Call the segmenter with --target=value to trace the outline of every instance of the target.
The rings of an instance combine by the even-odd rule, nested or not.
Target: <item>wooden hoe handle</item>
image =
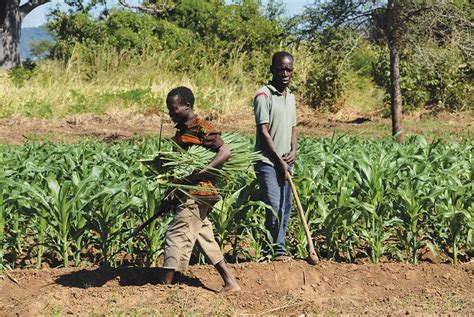
[[[287,171],[287,178],[289,182],[292,192],[297,204],[298,213],[300,217],[304,229],[308,244],[308,251],[309,255],[308,258],[308,262],[313,265],[317,264],[320,261],[315,250],[314,245],[309,228],[307,222],[305,218],[305,214],[302,206],[295,186],[292,179],[291,174]]]

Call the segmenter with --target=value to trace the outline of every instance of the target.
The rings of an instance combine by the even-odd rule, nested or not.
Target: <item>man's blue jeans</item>
[[[274,211],[270,210],[266,210],[266,221],[265,226],[270,232],[276,245],[275,252],[275,256],[287,255],[287,251],[285,247],[285,238],[291,211],[291,189],[288,181],[284,180],[276,168],[268,164],[261,162],[257,162],[255,165],[256,176],[260,187],[261,200],[272,207]]]

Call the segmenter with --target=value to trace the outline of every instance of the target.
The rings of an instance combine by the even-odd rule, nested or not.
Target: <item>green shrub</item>
[[[18,67],[12,69],[8,71],[8,75],[10,79],[11,79],[15,86],[20,87],[24,86],[26,81],[30,79],[35,76],[38,71],[38,68],[36,63],[30,60],[26,60]]]
[[[261,4],[257,1],[245,1],[233,4],[226,4],[222,1],[207,1],[183,0],[174,9],[159,17],[127,10],[114,9],[103,14],[98,18],[92,18],[88,11],[78,11],[68,14],[55,11],[49,25],[57,42],[54,52],[57,58],[69,60],[77,44],[81,44],[82,49],[87,48],[93,53],[100,46],[107,45],[118,51],[130,51],[143,55],[149,55],[157,51],[173,51],[178,69],[200,69],[203,64],[218,62],[224,64],[230,59],[233,52],[239,51],[250,55],[245,66],[247,70],[253,70],[262,64],[262,59],[266,59],[282,43],[284,36],[282,22],[268,19],[260,10]]]
[[[311,40],[308,48],[312,56],[311,64],[302,66],[309,69],[309,74],[304,82],[300,83],[305,86],[300,89],[301,95],[312,107],[328,110],[335,110],[337,107],[346,85],[346,77],[351,66],[351,57],[354,51],[359,45],[359,37],[355,34],[347,30],[326,29],[315,38]]]
[[[401,88],[405,109],[413,109],[428,106],[451,111],[467,110],[473,103],[472,91],[473,89],[473,76],[474,74],[471,63],[465,61],[463,57],[455,49],[441,48],[433,47],[435,48],[426,48],[426,52],[422,55],[403,53],[400,60]],[[388,53],[386,50],[382,50],[377,61],[374,65],[373,72],[375,82],[386,89],[386,100],[389,100],[390,80]]]

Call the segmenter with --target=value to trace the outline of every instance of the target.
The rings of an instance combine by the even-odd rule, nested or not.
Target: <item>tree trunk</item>
[[[388,15],[388,25],[389,29],[387,33],[388,46],[390,55],[390,78],[391,86],[390,84],[391,106],[392,130],[392,135],[396,137],[399,142],[403,142],[402,127],[402,96],[400,82],[400,75],[399,58],[397,38],[397,32],[398,28],[396,15],[397,11],[393,0],[389,0],[387,13]]]
[[[400,79],[399,56],[397,47],[396,43],[389,44],[390,58],[390,74],[391,84],[390,88],[391,102],[392,131],[392,135],[397,137],[397,140],[401,142],[403,141],[402,128],[402,97],[400,83]]]
[[[20,63],[20,43],[21,25],[23,18],[23,16],[20,10],[19,0],[5,0],[0,6],[0,68],[9,69],[18,66]]]

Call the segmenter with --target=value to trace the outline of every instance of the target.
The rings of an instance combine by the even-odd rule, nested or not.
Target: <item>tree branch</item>
[[[37,7],[46,3],[50,2],[52,0],[31,0],[26,3],[20,6],[20,12],[23,18],[33,10]]]
[[[370,10],[366,12],[357,12],[353,13],[353,15],[345,17],[336,24],[336,26],[339,26],[343,24],[353,25],[353,27],[357,29],[358,28],[362,25],[367,22],[370,17],[374,14],[375,10],[374,8],[374,10]]]
[[[406,15],[400,14],[399,20],[398,18],[396,24],[396,26],[394,27],[398,28],[405,24],[409,23],[413,23],[415,20],[415,18],[432,9],[432,7],[428,6],[423,6],[413,11],[407,12]]]
[[[352,55],[353,51],[357,48],[358,45],[360,40],[361,40],[362,36],[358,36],[355,40],[352,46],[348,52],[345,55],[343,59],[339,64],[337,67],[337,72],[339,72],[348,61]]]
[[[133,9],[146,13],[156,16],[159,16],[164,14],[168,12],[176,7],[176,1],[172,1],[165,0],[159,5],[157,4],[153,6],[147,5],[149,6],[131,5],[125,0],[119,0],[120,5],[130,9]]]

